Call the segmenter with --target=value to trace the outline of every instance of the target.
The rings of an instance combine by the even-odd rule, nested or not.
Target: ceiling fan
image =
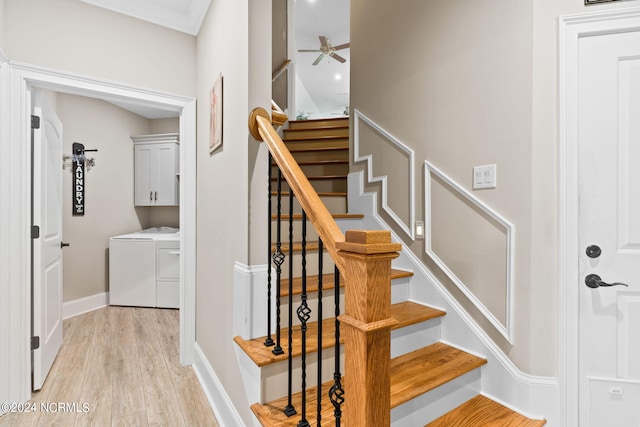
[[[336,60],[341,63],[345,63],[347,60],[341,56],[336,53],[336,51],[348,48],[350,47],[350,43],[345,43],[337,46],[333,46],[329,43],[327,38],[324,36],[319,36],[320,44],[320,49],[302,49],[297,52],[321,52],[317,58],[312,65],[318,65],[326,55]]]

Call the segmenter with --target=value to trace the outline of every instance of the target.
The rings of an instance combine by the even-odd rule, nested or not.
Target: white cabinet
[[[169,133],[167,134],[143,135],[130,137],[134,144],[134,165],[135,169],[134,176],[134,205],[139,206],[177,206],[179,202],[179,142],[177,133]]]

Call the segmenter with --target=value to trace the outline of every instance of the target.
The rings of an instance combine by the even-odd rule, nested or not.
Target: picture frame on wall
[[[209,153],[211,154],[222,146],[223,140],[223,75],[220,73],[213,85],[210,91],[210,128]]]

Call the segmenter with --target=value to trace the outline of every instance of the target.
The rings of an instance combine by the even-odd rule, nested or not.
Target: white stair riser
[[[261,403],[272,401],[287,395],[288,391],[288,383],[287,379],[288,367],[288,361],[285,360],[262,368],[261,376],[262,374],[261,385],[262,389],[261,396]],[[322,357],[323,363],[322,382],[332,381],[335,367],[335,361],[334,357],[335,351],[333,347],[322,351]],[[317,353],[307,355],[306,365],[307,377],[307,389],[317,386]],[[292,368],[293,366],[292,387],[293,393],[301,391],[301,357],[293,358]],[[341,345],[341,372],[344,373],[344,345]],[[315,411],[315,407],[308,407],[307,411]],[[296,408],[299,413],[301,408]]]
[[[402,405],[391,410],[391,427],[422,426],[432,421],[441,416],[470,399],[479,393],[481,389],[481,368],[478,368],[436,388],[429,392],[419,396]]]
[[[441,319],[438,318],[394,330],[391,333],[391,358],[394,358],[440,341],[441,335]]]
[[[334,214],[343,214],[347,213],[347,201],[346,197],[328,197],[324,196],[320,198],[329,211]],[[281,215],[288,215],[290,210],[289,203],[289,195],[283,195],[281,199]],[[293,214],[302,214],[302,208],[296,198],[294,196],[293,205]],[[281,223],[282,231],[286,230],[286,234],[283,231],[282,238],[288,237],[288,218],[282,218]],[[271,212],[272,216],[277,214],[277,196],[272,196]],[[294,231],[296,236],[300,236],[299,232],[295,232],[296,228],[300,229],[301,220],[294,220]],[[307,227],[308,231],[313,230],[313,226],[308,222]],[[272,221],[272,230],[276,229],[275,218]],[[275,186],[272,191],[276,190]]]

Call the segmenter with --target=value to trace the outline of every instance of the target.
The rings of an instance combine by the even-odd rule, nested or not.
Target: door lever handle
[[[595,289],[601,287],[623,286],[628,287],[629,285],[620,282],[608,283],[602,281],[600,276],[596,274],[589,274],[585,279],[585,284],[590,288]]]
[[[60,244],[60,248],[69,247],[70,245],[71,244],[67,243],[61,241]]]

